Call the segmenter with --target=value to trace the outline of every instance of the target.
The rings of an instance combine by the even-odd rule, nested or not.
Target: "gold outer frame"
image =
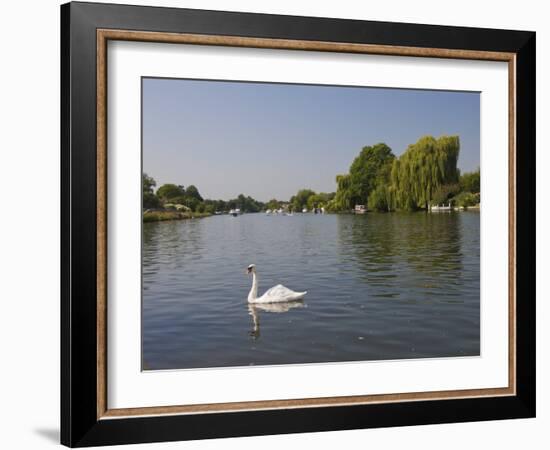
[[[227,412],[275,409],[281,409],[415,401],[507,396],[516,396],[516,234],[515,140],[516,120],[516,53],[467,50],[313,41],[239,37],[233,36],[169,33],[107,29],[98,29],[96,33],[97,39],[97,168],[97,356],[97,420],[126,417]],[[508,386],[503,388],[456,390],[366,395],[238,402],[109,409],[107,402],[107,202],[107,45],[108,40],[205,45],[295,50],[388,55],[393,56],[424,57],[499,61],[508,63],[509,84],[508,163],[509,184],[508,193],[509,214],[508,227],[509,273],[508,318]]]

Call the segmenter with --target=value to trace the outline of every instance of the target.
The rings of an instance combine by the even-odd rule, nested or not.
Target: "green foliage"
[[[291,197],[290,201],[292,210],[295,211],[302,211],[303,208],[307,207],[308,198],[316,194],[312,189],[302,189],[297,192],[297,194]]]
[[[205,211],[212,213],[228,211],[229,209],[227,206],[227,202],[226,202],[222,200],[217,200],[205,199],[203,202],[205,206]]]
[[[427,207],[432,201],[433,196],[440,186],[457,182],[459,174],[457,167],[459,151],[459,136],[443,136],[438,139],[431,136],[424,136],[414,144],[409,146],[403,155],[393,165],[391,171],[392,199],[394,203],[392,207],[396,209],[411,210]]]
[[[308,197],[306,204],[309,211],[315,208],[326,208],[328,204],[334,197],[334,193],[326,193],[320,192],[322,193],[316,193]]]
[[[400,157],[396,158],[389,147],[383,143],[363,147],[358,156],[353,160],[348,173],[336,176],[337,189],[335,193],[317,193],[310,189],[302,189],[290,198],[288,205],[283,201],[272,199],[265,204],[241,193],[237,198],[226,201],[222,200],[203,199],[195,185],[189,185],[186,190],[182,185],[168,184],[162,185],[154,195],[155,180],[143,173],[143,207],[151,209],[166,208],[178,209],[207,215],[239,208],[242,212],[258,212],[265,209],[278,209],[287,205],[291,211],[301,211],[305,209],[324,208],[329,212],[351,211],[356,204],[367,205],[370,211],[414,210],[427,207],[431,204],[444,204],[451,202],[464,207],[479,204],[480,170],[461,175],[457,167],[460,145],[458,136],[442,136],[436,139],[432,136],[423,136],[414,144],[410,145]]]
[[[256,200],[249,196],[245,196],[241,193],[236,199],[232,199],[227,202],[228,209],[234,209],[238,208],[243,212],[252,213],[261,211],[265,206],[263,203]]]
[[[454,198],[454,200],[458,206],[463,207],[475,206],[476,205],[480,203],[480,197],[479,193],[473,194],[475,193],[467,192],[462,192]]]
[[[184,187],[180,185],[170,184],[163,184],[157,191],[157,195],[162,201],[166,201],[171,200],[178,197],[185,197],[185,191]]]
[[[353,208],[352,202],[351,185],[351,178],[349,174],[345,174],[336,176],[337,188],[336,194],[334,199],[329,206],[330,211],[340,211],[349,210]]]
[[[390,211],[391,207],[391,193],[388,187],[385,183],[380,183],[382,184],[377,185],[375,189],[371,191],[370,195],[369,195],[367,204],[369,210],[380,211]]]
[[[283,202],[276,199],[270,199],[266,204],[266,209],[275,210],[280,209],[283,203]]]
[[[175,220],[194,219],[199,218],[206,217],[210,214],[204,213],[197,213],[186,211],[182,212],[173,210],[164,210],[162,211],[154,211],[144,212],[143,217],[143,222],[154,222],[170,220]]]
[[[478,169],[477,171],[466,173],[460,176],[460,186],[462,191],[474,193],[480,193],[480,170]]]
[[[216,212],[221,212],[225,210],[225,205],[226,203],[222,200],[216,200],[206,199],[203,201],[205,213],[206,212],[212,214]]]
[[[395,157],[389,147],[385,143],[380,143],[373,146],[367,146],[362,149],[360,153],[354,160],[351,165],[349,174],[340,175],[336,176],[337,190],[335,197],[328,205],[328,210],[350,210],[354,208],[355,204],[369,204],[369,199],[374,209],[386,210],[389,209],[389,199],[390,193],[387,188],[380,188],[377,192],[373,194],[380,185],[388,186],[392,167]]]
[[[163,184],[157,191],[157,196],[162,204],[163,202],[166,208],[166,203],[186,206],[193,211],[197,210],[203,201],[203,199],[198,190],[194,185],[189,185],[186,190],[182,185],[170,184]]]
[[[185,190],[185,196],[188,197],[195,199],[200,202],[204,201],[198,190],[194,185],[189,185]]]
[[[212,203],[205,203],[207,202],[203,203],[204,207],[204,212],[209,214],[213,214],[217,211],[214,204]]]
[[[439,186],[434,192],[432,196],[431,204],[434,205],[446,204],[454,197],[460,192],[460,185],[457,183],[453,183],[451,184],[447,184]]]
[[[149,177],[146,173],[142,173],[142,182],[143,194],[153,194],[153,189],[156,185],[156,181],[151,177]]]
[[[350,210],[357,204],[366,204],[370,210],[387,211],[398,209],[405,210],[415,210],[419,208],[427,208],[435,196],[439,199],[446,199],[458,192],[456,188],[459,178],[457,166],[459,151],[459,136],[443,136],[437,139],[431,136],[424,136],[406,150],[399,158],[395,158],[391,150],[386,144],[380,143],[373,146],[364,147],[351,164],[349,174],[336,176],[337,190],[334,200],[328,205],[330,210]]]
[[[142,196],[143,208],[152,209],[160,207],[160,202],[158,198],[154,193],[153,189],[156,185],[156,181],[145,173],[142,173]]]
[[[350,188],[349,199],[354,207],[355,204],[367,204],[370,193],[380,184],[387,183],[392,163],[395,158],[390,148],[385,143],[379,143],[373,146],[367,146],[362,149],[359,155],[355,158],[350,167],[349,190]]]
[[[249,196],[245,196],[241,193],[237,198],[228,201],[218,200],[204,199],[196,186],[190,185],[185,189],[183,185],[169,184],[165,184],[160,187],[154,195],[153,188],[156,184],[155,180],[144,173],[143,176],[143,207],[147,209],[154,209],[161,210],[155,215],[148,211],[147,220],[145,214],[143,219],[147,221],[166,220],[173,218],[186,218],[179,213],[194,213],[188,217],[195,217],[209,215],[219,212],[227,212],[231,209],[239,208],[244,212],[258,212],[264,209],[265,205]],[[175,214],[177,211],[179,215]]]
[[[159,199],[155,194],[151,193],[145,193],[144,191],[142,200],[143,202],[143,208],[148,209],[155,209],[160,207],[161,203]]]
[[[169,201],[164,203],[165,208],[167,204],[183,205],[190,209],[194,211],[199,203],[199,201],[195,199],[188,197],[184,195],[180,195],[182,196],[173,197],[169,199]]]

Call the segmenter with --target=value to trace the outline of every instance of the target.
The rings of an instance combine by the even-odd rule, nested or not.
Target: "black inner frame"
[[[70,447],[304,432],[533,417],[535,413],[535,47],[535,32],[304,17],[89,3],[78,2],[61,5],[61,408],[61,443]],[[97,267],[96,188],[96,32],[98,28],[356,43],[505,52],[516,53],[516,63],[516,302],[516,374],[517,396],[456,399],[238,412],[101,419],[97,420],[97,297],[96,274]]]

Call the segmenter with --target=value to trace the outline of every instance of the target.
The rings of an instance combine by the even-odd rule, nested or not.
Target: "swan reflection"
[[[253,321],[253,330],[249,331],[249,335],[255,339],[259,338],[260,334],[260,313],[283,313],[287,312],[292,309],[297,308],[301,308],[305,306],[303,300],[296,300],[298,301],[286,302],[273,303],[257,304],[248,304],[248,309],[249,313],[252,317]]]

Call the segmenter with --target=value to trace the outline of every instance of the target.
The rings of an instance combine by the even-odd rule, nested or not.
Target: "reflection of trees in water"
[[[371,213],[360,216],[341,216],[339,224],[339,240],[343,250],[348,254],[352,261],[354,270],[358,270],[362,279],[370,285],[390,285],[394,279],[411,270],[424,278],[431,278],[435,284],[454,279],[462,268],[461,228],[460,215],[453,213],[432,214],[420,213]]]
[[[409,265],[422,274],[434,277],[443,277],[451,280],[462,268],[462,261],[460,213],[415,213],[416,219],[408,226],[403,227],[402,237],[405,250],[404,255]]]
[[[373,224],[370,216],[362,216],[363,220],[355,220],[351,228],[352,240],[362,260],[367,259],[369,264],[373,265],[372,269],[377,270],[384,270],[386,266],[391,265],[396,255],[396,239],[400,231],[396,226],[396,214],[377,214],[376,220]]]
[[[153,278],[160,271],[160,263],[157,254],[160,250],[159,243],[159,234],[157,230],[159,224],[155,223],[143,223],[142,232],[142,256],[141,267],[143,280],[142,283],[143,290],[148,290],[149,287],[147,282],[149,278]]]
[[[175,264],[175,268],[181,268],[190,259],[195,261],[200,260],[203,256],[204,247],[203,236],[203,224],[200,223],[202,219],[188,219],[184,220],[178,220],[155,223],[147,223],[143,224],[143,253],[142,260],[143,266],[152,268],[161,264]]]
[[[338,234],[341,256],[347,264],[351,263],[350,269],[357,272],[364,281],[369,284],[388,283],[396,276],[392,269],[397,253],[395,242],[396,236],[399,232],[395,218],[395,214],[369,214],[357,216],[339,216]]]

